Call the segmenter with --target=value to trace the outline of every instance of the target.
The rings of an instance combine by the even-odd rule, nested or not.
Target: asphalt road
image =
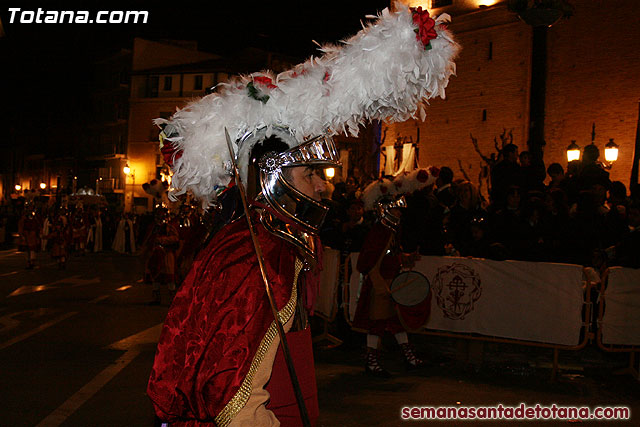
[[[153,426],[152,406],[145,391],[159,329],[168,308],[168,291],[163,289],[163,306],[148,306],[152,290],[141,282],[142,266],[140,258],[109,252],[71,257],[66,270],[60,270],[47,254],[39,254],[37,269],[26,271],[24,255],[13,250],[0,251],[0,426]],[[416,424],[400,419],[403,406],[518,405],[523,402],[529,405],[600,406],[628,406],[633,419],[615,424],[640,425],[640,383],[629,376],[613,375],[614,371],[626,365],[628,356],[622,354],[606,354],[591,347],[579,352],[561,352],[561,373],[555,382],[549,381],[551,350],[502,344],[474,345],[470,351],[465,341],[415,335],[411,338],[428,362],[428,367],[419,372],[405,372],[397,347],[389,340],[385,340],[385,363],[393,375],[390,379],[377,379],[363,375],[362,356],[363,336],[332,329],[333,333],[348,340],[339,348],[329,348],[318,342],[315,353],[321,415],[317,423],[321,426],[388,426]],[[527,421],[526,425],[566,425],[568,421],[558,422]],[[462,425],[461,421],[449,420],[440,425]],[[519,426],[522,422],[504,421],[500,422]],[[320,324],[316,324],[316,334],[321,331]]]

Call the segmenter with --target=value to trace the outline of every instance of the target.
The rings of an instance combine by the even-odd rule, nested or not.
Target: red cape
[[[197,420],[211,423],[236,393],[248,372],[251,362],[273,318],[246,221],[242,218],[222,229],[199,255],[177,294],[165,320],[147,390],[159,417],[166,421]],[[265,260],[265,265],[278,310],[282,309],[290,299],[295,266],[296,248],[266,231],[259,223],[255,227]]]

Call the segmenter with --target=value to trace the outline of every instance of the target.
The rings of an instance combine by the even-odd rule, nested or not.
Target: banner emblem
[[[480,278],[476,272],[468,266],[462,264],[454,263],[454,264],[438,268],[438,270],[432,282],[437,304],[441,309],[445,317],[455,320],[463,320],[467,314],[473,310],[475,302],[480,298],[482,291]]]

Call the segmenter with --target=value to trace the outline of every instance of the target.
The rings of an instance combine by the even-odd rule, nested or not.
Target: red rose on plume
[[[413,23],[419,27],[416,30],[416,39],[420,41],[425,47],[425,49],[431,49],[430,40],[437,38],[437,34],[435,30],[435,21],[429,16],[429,12],[426,10],[422,11],[422,6],[417,8],[411,8],[412,13]]]
[[[175,160],[179,159],[182,155],[182,150],[178,151],[174,145],[169,141],[165,140],[161,149],[162,154],[165,162],[168,166],[172,168]]]
[[[265,86],[270,89],[277,88],[277,86],[273,84],[273,82],[271,78],[262,76],[258,76],[253,79],[255,83],[258,83]]]

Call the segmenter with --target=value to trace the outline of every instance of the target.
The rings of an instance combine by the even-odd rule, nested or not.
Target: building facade
[[[486,157],[497,153],[495,144],[502,145],[501,134],[510,132],[520,151],[526,150],[533,121],[530,107],[534,45],[534,29],[509,10],[505,0],[404,0],[410,6],[428,8],[434,16],[447,12],[452,18],[451,28],[463,49],[457,62],[457,76],[450,79],[446,100],[436,99],[430,102],[425,122],[413,120],[397,124],[383,124],[384,145],[393,145],[398,139],[419,137],[420,165],[450,166],[459,178],[467,177],[477,184],[485,164],[472,142],[472,136],[477,140],[478,150]],[[547,166],[554,162],[567,166],[566,149],[573,139],[582,148],[591,143],[592,128],[595,123],[595,140],[604,161],[604,146],[612,137],[619,146],[619,157],[610,170],[612,180],[618,180],[629,186],[638,120],[638,102],[640,95],[640,56],[636,53],[640,40],[640,23],[636,16],[637,2],[630,0],[575,0],[573,17],[560,20],[546,30],[546,62],[544,95],[544,161]]]

